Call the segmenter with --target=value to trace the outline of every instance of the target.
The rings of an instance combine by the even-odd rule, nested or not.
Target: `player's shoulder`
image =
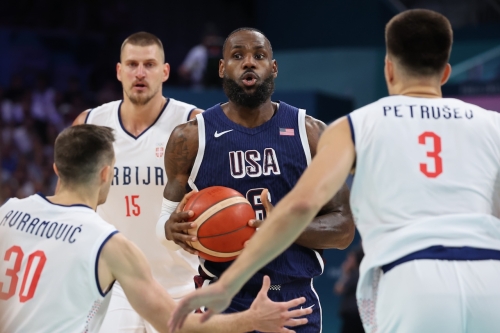
[[[89,109],[89,114],[98,115],[96,114],[102,113],[111,112],[115,110],[119,107],[122,102],[122,100],[115,100],[117,101],[112,101],[101,105],[91,109]]]
[[[7,208],[12,207],[18,205],[20,200],[24,200],[25,199],[21,199],[14,197],[8,199],[1,205],[0,206],[0,210],[9,209]]]
[[[77,117],[73,123],[73,125],[76,125],[96,122],[96,119],[102,118],[103,116],[108,117],[112,115],[114,110],[115,111],[118,109],[122,101],[122,100],[115,101],[109,102],[93,108],[88,109],[84,111]],[[97,120],[98,123],[103,122],[98,120]]]
[[[177,100],[173,98],[169,97],[168,99],[168,103],[167,107],[171,108],[175,108],[185,110],[191,110],[198,109],[195,105],[191,104],[181,101]]]

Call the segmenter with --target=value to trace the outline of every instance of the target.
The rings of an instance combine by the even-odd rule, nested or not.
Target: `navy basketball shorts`
[[[321,333],[322,318],[320,302],[317,294],[312,285],[312,281],[308,279],[282,285],[271,285],[267,295],[273,302],[284,302],[289,301],[295,298],[304,297],[306,298],[306,302],[293,309],[310,307],[314,311],[308,315],[307,314],[308,324],[291,328],[298,333]],[[243,289],[235,295],[230,305],[223,313],[230,313],[241,312],[250,308],[251,305],[260,290],[260,287],[253,289]],[[259,331],[253,331],[257,333]]]

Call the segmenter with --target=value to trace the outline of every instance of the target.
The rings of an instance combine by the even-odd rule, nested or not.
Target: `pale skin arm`
[[[277,256],[292,244],[326,203],[341,188],[353,166],[356,154],[347,117],[343,117],[328,127],[321,137],[318,146],[317,154],[292,191],[287,194],[278,204],[268,217],[266,222],[238,258],[222,275],[219,281],[205,288],[199,289],[188,295],[178,304],[169,324],[172,329],[181,327],[185,316],[193,309],[203,306],[209,307],[213,313],[221,312],[229,305],[232,298],[243,285],[261,268]]]
[[[146,320],[150,323],[160,332],[169,332],[167,324],[175,304],[173,300],[163,288],[152,276],[150,268],[144,255],[136,246],[120,234],[115,234],[104,246],[99,259],[98,268],[99,282],[101,286],[109,286],[115,279],[119,281],[132,307]],[[203,315],[189,314],[182,332],[203,333],[215,332],[222,333],[246,332],[255,330],[285,332],[294,332],[283,327],[301,325],[306,323],[307,319],[293,319],[294,316],[301,316],[312,312],[301,310],[286,311],[291,307],[295,307],[303,303],[305,299],[296,299],[285,303],[274,303],[267,298],[267,291],[270,285],[270,281],[268,277],[264,281],[263,288],[249,310],[239,313],[215,316],[205,323],[199,323]]]
[[[90,109],[89,109],[85,111],[84,111],[77,116],[72,124],[72,126],[84,124],[89,112],[90,112]]]

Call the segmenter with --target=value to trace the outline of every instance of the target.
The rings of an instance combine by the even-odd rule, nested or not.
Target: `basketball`
[[[184,208],[184,211],[192,210],[194,214],[188,222],[197,222],[197,227],[189,230],[189,234],[197,237],[198,242],[188,242],[192,247],[200,251],[199,256],[210,261],[223,262],[234,260],[243,250],[244,243],[254,234],[255,229],[247,225],[248,221],[255,218],[255,213],[249,202],[237,191],[230,188],[219,186],[213,186],[202,190],[190,197]]]

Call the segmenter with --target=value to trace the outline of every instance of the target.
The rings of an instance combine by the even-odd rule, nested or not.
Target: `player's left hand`
[[[228,290],[224,288],[220,282],[215,282],[205,287],[197,289],[184,297],[178,303],[169,320],[169,332],[174,333],[177,329],[181,329],[187,316],[195,310],[203,306],[209,308],[201,317],[201,323],[206,322],[212,315],[223,312],[230,304],[233,294],[230,294]]]
[[[266,216],[270,214],[274,207],[271,203],[269,199],[269,193],[268,189],[264,189],[261,193],[260,198],[266,212]],[[250,221],[249,219],[248,225],[251,227],[257,228],[261,227],[261,226],[264,221],[262,220],[251,219]]]
[[[290,333],[294,331],[287,328],[284,326],[292,327],[306,324],[309,321],[305,318],[297,318],[312,313],[312,308],[289,310],[302,304],[307,300],[303,297],[298,298],[285,302],[272,302],[267,295],[270,287],[270,279],[268,276],[264,276],[262,287],[259,293],[253,302],[248,312],[248,314],[253,320],[255,324],[254,330],[261,332],[269,332]]]

